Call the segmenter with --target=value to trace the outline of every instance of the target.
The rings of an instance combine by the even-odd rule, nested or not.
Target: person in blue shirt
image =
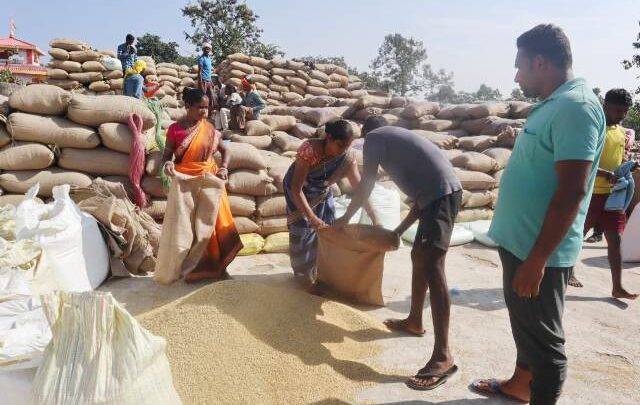
[[[137,59],[137,51],[134,45],[135,37],[131,34],[127,34],[125,43],[119,45],[117,49],[117,58],[121,61],[123,73],[129,69],[133,68],[134,63]]]
[[[217,90],[213,78],[213,64],[211,58],[211,53],[212,47],[210,43],[206,42],[202,46],[202,54],[198,59],[198,84],[199,88],[207,97],[209,101],[209,119],[213,116],[217,102]]]
[[[540,99],[529,114],[525,126],[516,139],[512,155],[501,179],[497,204],[489,235],[498,245],[503,269],[503,290],[517,352],[515,373],[509,380],[484,379],[473,382],[472,389],[483,394],[501,395],[534,405],[552,405],[557,403],[567,374],[567,362],[562,317],[568,280],[582,247],[584,222],[604,143],[606,122],[599,100],[584,80],[574,78],[572,70],[572,54],[569,40],[561,28],[550,24],[540,24],[517,38],[516,80],[526,97]]]

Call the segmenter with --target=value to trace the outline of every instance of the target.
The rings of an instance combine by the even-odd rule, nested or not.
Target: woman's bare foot
[[[638,298],[640,294],[634,294],[627,292],[624,288],[620,288],[612,291],[612,295],[614,298],[621,299],[625,299],[634,300]]]
[[[423,329],[421,324],[416,324],[407,319],[402,320],[398,319],[386,319],[383,323],[389,330],[396,331],[405,332],[417,336],[421,337],[427,332]]]

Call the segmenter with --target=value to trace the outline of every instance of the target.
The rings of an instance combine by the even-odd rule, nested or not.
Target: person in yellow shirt
[[[594,226],[603,231],[607,242],[608,258],[611,269],[613,286],[611,295],[615,298],[636,299],[639,295],[627,292],[622,286],[621,278],[622,272],[621,245],[621,236],[624,230],[627,218],[624,211],[605,211],[605,204],[617,179],[613,172],[623,163],[625,155],[626,134],[620,124],[624,119],[633,102],[630,93],[623,89],[612,89],[606,93],[603,107],[606,119],[607,129],[604,147],[600,160],[591,200],[584,227],[585,236]],[[576,287],[583,287],[580,282],[575,276],[575,270],[569,281],[569,285]]]

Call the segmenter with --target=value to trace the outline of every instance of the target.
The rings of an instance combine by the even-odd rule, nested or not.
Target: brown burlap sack
[[[312,138],[316,136],[317,128],[308,125],[303,123],[296,123],[291,130],[291,134],[296,137],[300,139],[305,139]]]
[[[266,196],[274,194],[277,190],[273,183],[273,179],[268,176],[265,171],[238,170],[231,173],[229,177],[228,187],[229,193],[257,196]]]
[[[86,44],[77,40],[65,38],[54,38],[49,43],[50,48],[58,48],[63,49],[67,51],[79,51],[84,50],[90,47]]]
[[[0,148],[1,148],[11,143],[12,141],[11,137],[3,125],[0,122]]]
[[[498,135],[504,131],[509,127],[514,128],[522,128],[526,120],[522,119],[516,119],[498,118],[496,117],[483,129],[482,134],[493,135]]]
[[[143,208],[143,211],[156,221],[163,221],[167,207],[167,200],[163,199],[152,199],[149,205]]]
[[[450,161],[454,167],[456,167],[467,170],[488,173],[496,171],[499,167],[498,162],[489,156],[478,152],[465,152],[451,159]]]
[[[459,139],[456,137],[450,135],[421,130],[411,130],[416,134],[421,137],[430,141],[440,148],[443,149],[452,149],[458,146]]]
[[[179,85],[181,81],[181,79],[177,77],[173,76],[165,75],[159,75],[158,77],[161,82],[163,82],[165,85],[169,83],[175,85]]]
[[[388,108],[391,101],[391,97],[377,96],[369,95],[364,97],[360,98],[354,103],[353,107],[357,110],[363,109],[364,108],[373,107],[385,109]]]
[[[144,102],[132,97],[114,95],[104,96],[86,96],[77,94],[72,97],[68,110],[68,118],[77,123],[94,127],[97,127],[104,123],[110,122],[127,123],[129,115],[134,112],[139,114],[143,119],[143,129],[149,129],[155,126],[156,120],[154,115],[148,108]]]
[[[493,210],[489,208],[462,208],[459,212],[456,218],[455,222],[457,223],[472,222],[482,220],[489,220],[493,218]]]
[[[20,88],[12,93],[9,99],[9,104],[11,108],[24,112],[29,113],[45,115],[64,115],[72,97],[71,93],[56,86],[45,84],[37,84]]]
[[[82,50],[78,51],[69,51],[69,59],[76,62],[83,63],[89,61],[96,61],[99,59],[100,55],[96,52],[92,50]]]
[[[459,149],[455,149],[445,150],[440,149],[440,150],[446,158],[450,161],[454,158],[464,153],[463,151]]]
[[[162,152],[158,151],[154,151],[146,154],[145,173],[148,175],[155,176],[159,175],[159,172],[162,165],[163,156]]]
[[[158,66],[156,70],[157,75],[166,75],[178,77],[178,71],[175,69],[167,67],[161,66],[163,67]]]
[[[279,216],[265,217],[257,220],[256,223],[259,227],[258,233],[263,236],[267,236],[273,234],[281,232],[288,232],[287,219],[287,215],[281,215]]]
[[[310,78],[322,81],[324,83],[325,83],[331,80],[330,79],[328,75],[324,73],[319,70],[312,70],[309,74]]]
[[[55,59],[50,61],[46,66],[53,69],[61,69],[66,71],[69,73],[78,73],[82,72],[82,67],[81,63],[67,60],[65,61]]]
[[[270,135],[256,136],[247,136],[243,134],[232,134],[229,139],[235,143],[242,143],[251,145],[258,149],[263,150],[269,149],[273,143],[273,139]]]
[[[97,81],[89,84],[88,89],[97,93],[100,93],[108,91],[112,89],[112,88],[110,84],[103,81]]]
[[[65,171],[57,168],[51,168],[44,170],[13,171],[0,174],[0,187],[8,192],[18,194],[25,194],[33,185],[40,184],[39,195],[45,197],[51,197],[53,187],[60,185],[68,184],[74,186],[86,187],[91,184],[91,178],[85,174],[74,172]]]
[[[7,205],[12,205],[16,207],[27,199],[27,196],[23,194],[6,194],[0,196],[0,207]],[[35,197],[35,201],[40,204],[44,202],[40,199]]]
[[[120,152],[129,154],[131,151],[132,134],[127,124],[115,123],[105,123],[98,126],[98,131],[103,144],[109,149]]]
[[[328,96],[330,95],[329,90],[323,87],[309,86],[308,85],[305,89],[307,94],[311,94],[315,96]]]
[[[113,151],[103,147],[99,147],[94,149],[87,149],[63,148],[57,164],[63,168],[70,170],[79,171],[99,176],[102,175],[118,175],[127,176],[129,172],[129,155]]]
[[[490,116],[506,117],[509,113],[510,109],[510,104],[503,102],[489,102],[487,103],[478,104],[469,108],[468,111],[469,116],[474,119],[482,118]]]
[[[256,209],[256,201],[255,197],[251,196],[242,195],[228,194],[228,197],[232,215],[235,216],[242,216],[247,217],[251,216],[255,213]]]
[[[255,56],[251,56],[246,64],[247,63],[255,67],[259,67],[267,70],[271,69],[272,65],[270,60],[263,58]]]
[[[122,277],[134,274],[143,274],[154,271],[156,263],[155,257],[158,253],[161,228],[151,217],[133,204],[128,198],[122,185],[106,182],[101,179],[96,179],[92,184],[82,187],[72,187],[70,195],[82,211],[86,212],[94,216],[101,226],[111,254],[110,261],[110,269],[113,276]]]
[[[156,68],[161,68],[163,67],[173,69],[176,71],[180,71],[181,69],[180,65],[173,63],[161,62],[156,65]]]
[[[515,144],[516,139],[519,133],[519,131],[509,126],[498,135],[496,141],[496,146],[501,147],[508,148],[512,148]]]
[[[411,104],[405,108],[403,112],[403,116],[408,119],[416,119],[425,115],[436,115],[439,110],[439,103],[430,102],[424,101],[426,102],[419,102]]]
[[[244,72],[247,74],[252,74],[254,73],[254,69],[251,65],[244,63],[236,61],[234,61],[229,64],[229,68],[239,70]]]
[[[263,122],[259,120],[251,120],[246,122],[245,129],[245,134],[248,136],[259,136],[270,135],[271,129],[268,125]]]
[[[273,136],[273,140],[276,145],[285,152],[296,152],[300,146],[304,141],[294,136],[290,135],[285,132],[279,131],[275,131],[272,136]]]
[[[101,81],[104,79],[102,73],[98,72],[84,72],[80,73],[69,73],[69,79],[74,80],[87,85],[93,82],[97,81]]]
[[[7,120],[7,129],[15,140],[37,142],[45,144],[54,145],[63,148],[69,147],[83,149],[91,149],[97,147],[100,143],[100,139],[94,128],[80,125],[61,117],[43,116],[16,112],[10,115]]]
[[[496,144],[497,139],[495,136],[483,135],[477,136],[472,136],[460,138],[458,146],[462,149],[469,151],[483,152],[483,151],[492,147]]]
[[[203,256],[215,227],[221,198],[224,192],[224,182],[213,175],[209,175],[193,177],[177,173],[172,182],[163,223],[157,262],[154,278],[160,284],[171,284],[183,275],[195,269]]]
[[[463,189],[470,190],[491,190],[497,186],[497,182],[495,178],[485,173],[479,172],[468,171],[455,168],[455,172],[461,183]]]
[[[308,107],[317,108],[327,107],[332,106],[336,103],[337,99],[335,97],[327,96],[312,96],[304,99],[303,105]]]
[[[384,264],[384,256],[387,251],[397,250],[399,246],[399,236],[393,232],[376,227],[365,225],[347,225],[342,228],[326,228],[318,231],[318,280],[327,285],[341,296],[359,303],[374,305],[384,305],[381,289]]]
[[[161,179],[155,175],[144,175],[141,181],[141,186],[144,192],[156,198],[167,198],[168,192],[164,187]]]
[[[10,108],[8,100],[8,97],[1,94],[0,95],[0,115],[7,116],[9,113]]]
[[[254,170],[263,170],[267,168],[267,164],[260,151],[253,146],[248,144],[238,143],[229,143],[225,145],[226,150],[229,155],[229,170],[245,169]]]
[[[493,159],[497,162],[497,166],[496,170],[500,170],[504,168],[507,164],[512,152],[511,149],[505,148],[491,148],[484,151],[483,153]]]
[[[276,188],[278,193],[284,193],[284,187],[283,182],[284,178],[292,163],[292,159],[286,159],[290,162],[287,163],[283,163],[271,166],[269,166],[268,173],[269,177],[273,178],[273,183]]]
[[[342,88],[335,88],[333,89],[329,89],[328,91],[330,96],[338,98],[344,98],[346,99],[351,98],[351,92],[346,89]]]
[[[290,90],[295,93],[299,94],[299,95],[304,97],[307,93],[306,92],[305,87],[300,87],[292,84],[291,86],[290,84]]]
[[[46,146],[38,143],[23,143],[15,142],[14,144],[3,147],[0,151],[0,170],[36,170],[48,168],[53,164],[55,157],[53,151]]]
[[[260,119],[261,121],[270,127],[271,131],[289,131],[296,123],[296,118],[292,116],[270,115],[263,115]]]
[[[304,120],[318,127],[325,125],[326,123],[334,121],[340,118],[340,116],[335,108],[327,107],[325,108],[317,108],[311,109],[304,114]]]
[[[292,102],[296,100],[302,100],[304,97],[301,95],[297,93],[291,91],[283,93],[284,101],[288,102]]]
[[[160,100],[160,102],[163,107],[172,108],[179,108],[180,104],[176,98],[172,96],[167,95]]]
[[[177,121],[183,118],[186,114],[186,110],[183,108],[165,108],[165,110],[168,114],[171,120],[176,121]]]
[[[284,195],[272,195],[274,196],[261,197],[257,197],[256,201],[257,205],[257,214],[262,218],[266,217],[283,216],[287,214],[287,207],[286,200]]]
[[[467,199],[463,199],[463,208],[478,208],[487,206],[491,206],[494,200],[494,190],[488,191],[470,192]]]
[[[104,72],[107,70],[106,69],[102,63],[98,61],[87,61],[81,64],[84,72]]]
[[[424,120],[422,116],[417,122],[418,123],[417,128],[419,129],[437,132],[442,132],[454,128],[455,124],[453,121],[445,120],[432,120],[430,119]]]
[[[308,86],[310,86],[322,88],[326,88],[324,83],[322,81],[315,79],[310,79],[307,83]]]
[[[80,83],[74,80],[63,79],[63,80],[52,79],[48,79],[48,84],[58,87],[65,90],[72,90],[81,87]]]
[[[509,117],[516,119],[523,119],[527,117],[534,104],[522,101],[511,101],[510,104]]]
[[[234,217],[234,223],[239,234],[257,233],[260,227],[251,219],[246,217],[240,217]]]
[[[48,52],[50,56],[54,59],[62,61],[66,61],[69,60],[69,52],[63,49],[57,48],[50,48]]]
[[[231,61],[238,61],[243,63],[247,63],[250,61],[250,57],[242,53],[235,53],[228,56],[227,59]]]

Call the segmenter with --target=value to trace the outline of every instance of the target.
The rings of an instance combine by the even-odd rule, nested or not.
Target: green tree
[[[344,56],[305,56],[301,57],[297,57],[292,59],[295,61],[316,64],[333,64],[342,67],[346,69],[350,69],[345,60]]]
[[[622,63],[625,70],[636,69],[640,68],[640,33],[638,33],[635,41],[632,42],[633,54],[631,58],[623,60]],[[635,94],[640,94],[640,87],[635,89]],[[638,24],[640,25],[640,20]]]
[[[604,104],[604,96],[603,98],[602,92],[600,88],[596,87],[596,88],[591,89],[598,98],[601,104]]]
[[[476,100],[481,101],[486,101],[501,100],[502,96],[501,92],[497,89],[493,89],[485,84],[481,84],[478,90],[474,95]]]
[[[147,33],[137,39],[137,53],[141,56],[151,56],[157,62],[175,62],[178,57],[180,56],[178,50],[179,44],[173,41],[167,42],[162,41],[161,37],[158,35]]]
[[[269,58],[282,53],[276,45],[262,43],[260,39],[263,31],[255,25],[259,17],[243,2],[236,0],[198,0],[193,4],[189,4],[182,9],[183,16],[188,18],[193,29],[192,33],[185,32],[185,37],[199,48],[205,42],[212,43],[212,57],[215,63],[219,63],[229,55],[238,52]]]
[[[422,78],[425,91],[425,98],[428,100],[442,102],[450,102],[450,101],[455,93],[454,89],[453,72],[447,72],[444,68],[437,71],[433,70],[430,64],[425,64],[422,68]]]
[[[399,33],[386,35],[384,40],[378,51],[378,54],[372,62],[371,66],[373,73],[381,78],[384,89],[404,96],[411,93],[415,93],[421,89],[423,85],[420,75],[420,67],[427,57],[427,53],[422,42],[411,38],[406,38]]]
[[[509,96],[508,100],[519,101],[524,101],[532,103],[535,103],[536,101],[535,99],[526,97],[522,91],[522,90],[518,88],[514,88],[511,92],[510,96]]]
[[[640,103],[635,103],[629,110],[625,118],[622,123],[622,127],[633,129],[637,135],[640,135]]]

